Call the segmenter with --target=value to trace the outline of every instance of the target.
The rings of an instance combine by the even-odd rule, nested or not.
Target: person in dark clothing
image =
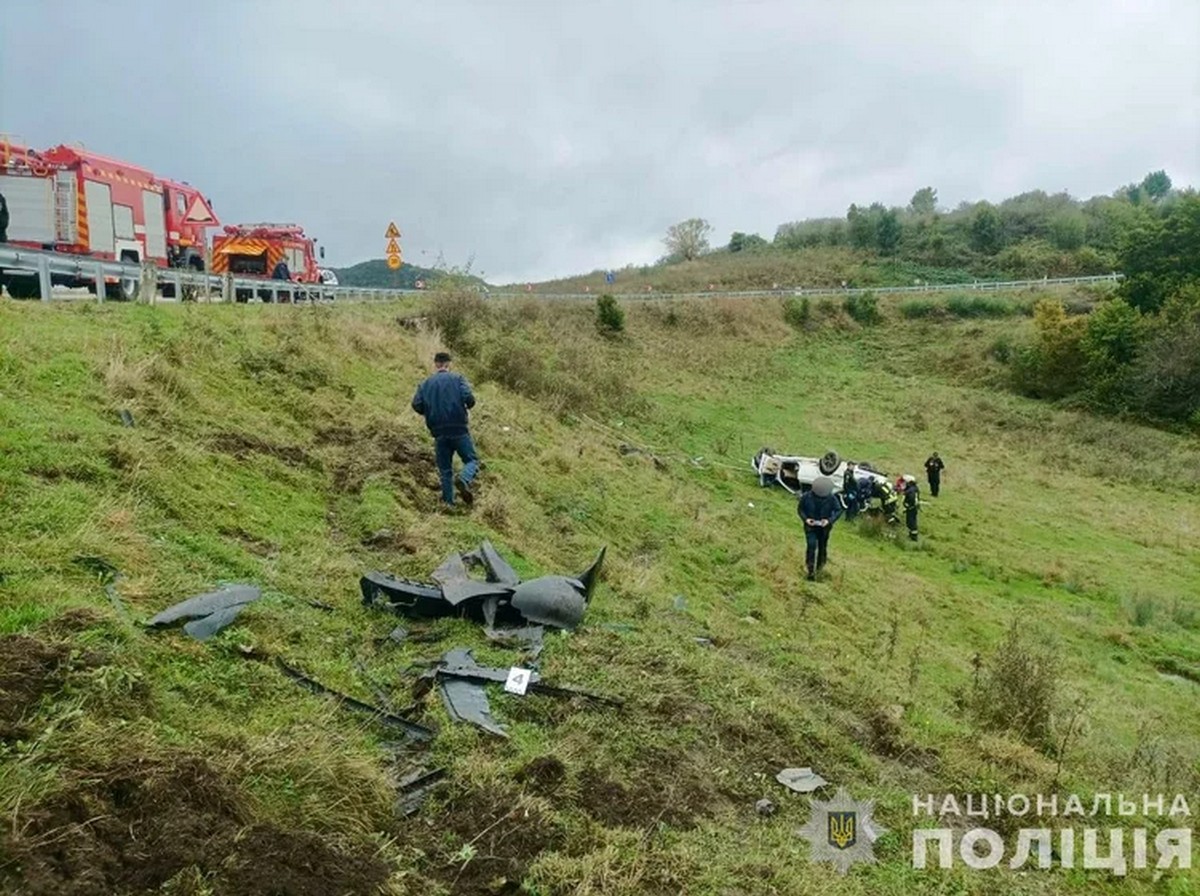
[[[281,258],[279,262],[275,266],[272,272],[272,279],[290,281],[291,277],[289,269],[285,260]]]
[[[858,485],[855,475],[855,463],[847,462],[842,481],[842,497],[845,507],[847,519],[854,519],[859,509],[859,500]]]
[[[904,504],[906,520],[910,540],[917,541],[919,536],[918,531],[918,513],[920,504],[919,491],[915,477],[907,474],[904,478]]]
[[[4,243],[8,241],[7,230],[10,218],[6,200],[2,193],[0,196],[0,243]]]
[[[811,488],[802,495],[798,507],[798,514],[804,522],[806,545],[806,564],[808,581],[815,580],[817,574],[826,564],[828,557],[828,543],[832,527],[840,514],[840,506],[833,492],[833,481],[826,477],[819,477],[814,480]]]
[[[927,459],[924,465],[927,473],[931,496],[937,497],[940,489],[940,479],[941,473],[944,468],[944,464],[937,452],[933,452],[931,456]]]
[[[474,499],[472,484],[477,474],[479,464],[468,426],[468,411],[475,406],[475,398],[465,377],[450,370],[451,356],[445,352],[438,352],[434,359],[436,371],[419,385],[412,400],[412,407],[415,412],[424,416],[428,428],[434,438],[436,464],[440,476],[443,502],[450,507],[454,504],[455,487],[465,503],[470,504]],[[453,470],[453,460],[456,452],[465,465],[456,479]]]

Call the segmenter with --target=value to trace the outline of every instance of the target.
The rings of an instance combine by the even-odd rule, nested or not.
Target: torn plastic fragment
[[[128,409],[120,409],[119,415],[123,425],[128,428],[134,427],[135,423],[134,419],[131,413]]]
[[[808,767],[788,768],[779,772],[776,777],[777,781],[794,791],[801,793],[809,793],[829,784],[825,779]]]
[[[277,658],[276,663],[282,672],[298,684],[313,693],[334,698],[342,708],[369,715],[384,724],[400,729],[413,740],[422,741],[431,739],[437,733],[428,727],[415,723],[331,689],[282,661]]]
[[[602,548],[591,566],[576,578],[558,575],[543,576],[521,583],[515,572],[488,541],[484,541],[474,552],[450,555],[432,574],[433,582],[421,582],[377,572],[365,574],[359,582],[366,606],[381,606],[410,618],[437,618],[451,616],[466,616],[486,623],[490,629],[497,624],[535,623],[560,628],[574,628],[583,619],[606,552]],[[485,567],[487,581],[469,577],[468,566]]]
[[[162,628],[184,619],[192,620],[183,626],[186,633],[200,641],[208,640],[233,621],[245,605],[257,600],[262,593],[257,587],[243,584],[228,585],[218,591],[195,596],[170,607],[150,619],[146,624],[149,628]]]
[[[418,811],[433,789],[446,775],[446,770],[442,768],[430,770],[423,767],[403,777],[396,786],[398,797],[396,805],[397,812],[408,817]]]
[[[184,631],[189,635],[199,641],[205,641],[209,639],[233,622],[246,605],[243,603],[224,608],[201,618],[190,621],[184,625]]]

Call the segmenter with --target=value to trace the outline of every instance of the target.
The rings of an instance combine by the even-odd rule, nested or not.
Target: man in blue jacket
[[[811,488],[802,495],[798,507],[798,514],[804,522],[804,527],[806,542],[806,563],[808,580],[814,580],[827,561],[827,548],[831,529],[840,514],[840,505],[833,491],[833,481],[824,476],[814,479]]]
[[[419,385],[412,400],[412,410],[424,416],[427,426],[434,438],[436,464],[440,475],[443,501],[450,506],[454,505],[455,484],[464,503],[471,504],[474,499],[471,485],[478,471],[478,460],[468,427],[468,410],[475,405],[475,398],[465,377],[450,370],[451,356],[445,352],[438,352],[434,359],[436,371]],[[456,452],[465,465],[456,479],[453,470],[453,459]]]

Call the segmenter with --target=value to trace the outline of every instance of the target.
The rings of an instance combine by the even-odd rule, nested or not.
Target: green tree
[[[993,206],[986,202],[980,204],[974,215],[971,224],[971,240],[973,248],[982,253],[992,255],[996,254],[1004,246],[1004,235],[1002,222],[999,214]]]
[[[873,247],[876,242],[876,228],[869,211],[859,208],[855,203],[849,207],[847,214],[847,225],[849,233],[849,241],[851,246],[858,249],[865,249]]]
[[[1072,251],[1080,248],[1084,245],[1087,229],[1087,221],[1081,212],[1073,210],[1068,211],[1064,210],[1054,215],[1050,222],[1050,229],[1052,241],[1057,248],[1067,251]]]
[[[1122,293],[1132,306],[1144,312],[1157,312],[1168,296],[1200,281],[1200,197],[1193,192],[1170,204],[1159,214],[1139,218],[1139,224],[1126,233],[1119,255],[1120,268],[1126,278],[1122,285]]]
[[[671,257],[687,261],[693,260],[709,250],[709,237],[713,229],[705,219],[692,218],[671,226],[663,241]]]
[[[740,232],[734,232],[731,237],[728,248],[731,253],[749,250],[757,250],[765,247],[769,244],[764,238],[757,234],[747,234]]]
[[[929,216],[936,213],[937,199],[937,191],[932,187],[927,186],[916,191],[910,201],[909,211],[916,215]]]
[[[882,255],[891,255],[895,253],[902,237],[902,227],[896,210],[890,209],[880,214],[876,223],[876,244]]]
[[[1132,394],[1132,370],[1146,334],[1146,320],[1139,311],[1120,298],[1113,298],[1101,304],[1088,318],[1081,344],[1084,357],[1084,374],[1091,403],[1098,408],[1111,411],[1122,411],[1129,405]]]
[[[1164,169],[1147,174],[1141,184],[1141,190],[1151,199],[1157,202],[1169,194],[1172,186],[1171,180]]]

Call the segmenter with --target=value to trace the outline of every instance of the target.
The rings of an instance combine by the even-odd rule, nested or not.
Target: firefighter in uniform
[[[898,509],[899,498],[894,487],[887,479],[872,479],[870,486],[870,491],[866,493],[869,498],[877,498],[880,502],[880,507],[888,522],[894,524],[899,522]]]
[[[904,486],[904,503],[906,522],[910,540],[917,541],[919,536],[918,529],[918,513],[920,505],[919,491],[915,476],[905,474],[903,478]]]

